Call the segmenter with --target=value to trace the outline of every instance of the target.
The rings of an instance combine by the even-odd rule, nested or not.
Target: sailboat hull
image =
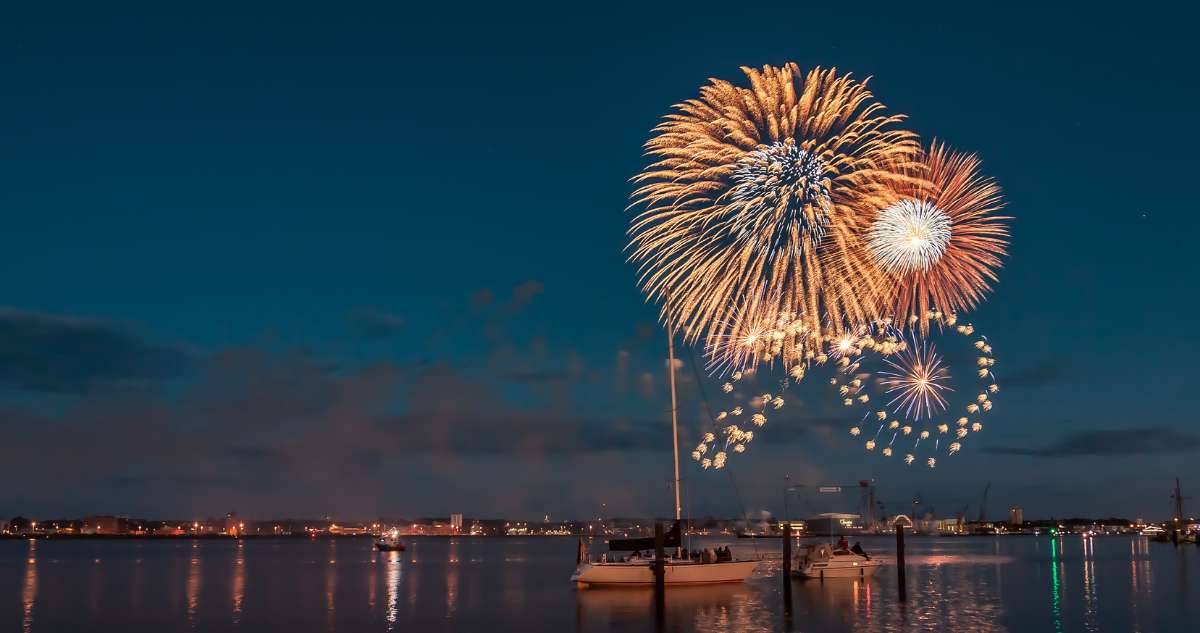
[[[743,582],[752,574],[758,565],[758,561],[734,561],[715,563],[693,563],[689,562],[667,563],[663,582],[667,585],[696,585]],[[655,581],[653,570],[649,562],[582,563],[570,579],[581,586],[616,586],[653,585]]]

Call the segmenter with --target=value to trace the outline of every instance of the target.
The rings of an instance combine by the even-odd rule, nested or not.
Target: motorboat
[[[398,530],[394,529],[389,532],[382,535],[375,541],[375,547],[380,551],[405,551],[405,545],[399,537]]]
[[[827,543],[809,544],[794,556],[793,575],[809,578],[869,578],[884,563],[880,560],[845,549],[835,549]]]

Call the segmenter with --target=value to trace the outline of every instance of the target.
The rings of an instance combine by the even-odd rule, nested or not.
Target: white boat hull
[[[808,578],[824,579],[829,578],[869,578],[884,563],[880,560],[844,550],[836,551],[827,543],[807,545],[802,553],[793,559],[793,575]]]
[[[870,578],[882,564],[878,561],[870,560],[863,562],[857,562],[850,564],[823,564],[819,563],[805,566],[794,571],[793,574],[801,577],[822,579],[829,578]]]
[[[758,561],[733,561],[714,563],[670,562],[665,566],[664,584],[669,585],[695,585],[743,582],[752,574],[758,565]],[[653,570],[649,562],[612,562],[582,563],[571,577],[572,581],[584,586],[653,585],[655,581]]]

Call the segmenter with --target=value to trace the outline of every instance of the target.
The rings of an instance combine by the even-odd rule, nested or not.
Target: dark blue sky
[[[0,513],[214,514],[233,508],[247,515],[595,514],[602,502],[615,512],[669,513],[662,337],[624,259],[628,178],[643,165],[640,146],[657,119],[711,77],[737,79],[740,64],[832,65],[872,79],[875,93],[919,133],[980,154],[1015,216],[1011,254],[994,295],[971,318],[996,341],[1005,396],[986,432],[933,472],[865,455],[812,385],[766,428],[753,451],[731,465],[741,502],[724,474],[687,469],[693,513],[778,510],[782,476],[815,483],[878,477],[884,500],[902,506],[916,491],[950,515],[993,481],[993,510],[1020,503],[1028,516],[1082,514],[1165,515],[1170,476],[1196,482],[1196,300],[1195,101],[1191,16],[1138,4],[1135,13],[1109,13],[1096,7],[877,9],[864,4],[841,9],[692,3],[685,8],[446,5],[446,9],[350,6],[122,10],[59,6],[38,15],[10,8],[0,26],[0,289],[0,457],[11,467],[0,483]],[[681,392],[689,442],[700,430],[700,395],[689,379]]]

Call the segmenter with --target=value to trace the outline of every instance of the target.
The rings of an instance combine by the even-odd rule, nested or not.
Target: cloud
[[[388,337],[396,334],[402,330],[405,324],[404,318],[398,315],[372,308],[363,308],[354,310],[347,314],[347,321],[353,331],[361,337],[375,339]]]
[[[10,309],[0,309],[0,382],[22,389],[44,392],[79,392],[100,387],[125,386],[181,376],[192,368],[195,358],[183,350],[146,341],[115,324],[95,319],[68,317]]]
[[[987,453],[1041,457],[1119,456],[1189,452],[1200,449],[1200,437],[1166,428],[1106,430],[1077,432],[1066,435],[1050,445],[1035,448],[1017,447],[994,447],[983,449]]]
[[[495,298],[491,290],[487,289],[480,289],[473,293],[471,297],[471,304],[473,310],[480,311],[494,303]]]
[[[1011,373],[1004,373],[1000,377],[1003,386],[1007,387],[1022,386],[1041,386],[1054,383],[1067,374],[1071,368],[1071,362],[1060,359],[1051,359],[1029,367],[1019,369]]]
[[[526,408],[506,401],[489,384],[444,365],[435,365],[415,377],[403,399],[407,406],[404,412],[382,418],[376,427],[385,446],[392,440],[409,448],[441,454],[512,454],[530,456],[565,455],[616,450],[662,448],[661,421],[635,420],[620,416],[582,416],[569,409],[560,410],[535,404]]]
[[[229,349],[202,360],[188,381],[158,388],[85,393],[61,409],[45,410],[14,405],[0,411],[0,461],[12,475],[0,493],[0,505],[64,512],[223,512],[232,508],[253,509],[255,515],[272,512],[327,514],[338,510],[370,516],[384,506],[379,481],[423,481],[421,493],[408,493],[402,503],[435,509],[445,494],[458,491],[461,480],[488,477],[543,504],[552,502],[543,483],[571,476],[576,461],[634,462],[669,446],[662,419],[583,413],[565,403],[525,398],[516,403],[504,394],[492,375],[464,372],[446,365],[397,365],[389,363],[340,368],[304,352]],[[481,464],[493,464],[497,470],[486,472]]]
[[[511,296],[504,309],[505,313],[511,315],[520,311],[525,307],[536,297],[544,292],[544,285],[541,281],[533,280],[528,280],[514,287]]]
[[[532,384],[559,383],[571,380],[573,376],[567,369],[541,369],[539,370],[518,370],[506,372],[502,372],[500,376],[510,381]]]

